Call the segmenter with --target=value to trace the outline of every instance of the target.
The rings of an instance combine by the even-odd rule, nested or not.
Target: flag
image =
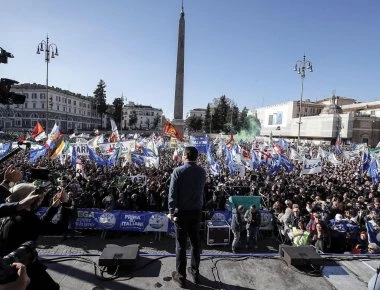
[[[31,135],[36,141],[39,141],[47,137],[45,132],[42,126],[39,122],[37,122]]]
[[[119,141],[119,135],[117,126],[113,118],[110,119],[112,131],[110,138],[110,142],[115,142]]]
[[[296,149],[290,148],[290,154],[289,158],[293,160],[303,161],[301,160],[303,160],[302,156],[295,150]]]
[[[369,167],[371,160],[371,156],[369,152],[367,151],[363,151],[362,158],[362,172],[366,172],[369,168]]]
[[[303,164],[301,174],[313,174],[322,172],[322,161],[319,159],[307,159],[305,158],[303,162]]]
[[[141,165],[145,164],[145,161],[142,155],[138,154],[134,152],[132,152],[131,155],[131,159],[134,164],[138,166],[142,166]]]
[[[174,125],[169,122],[166,122],[163,128],[163,133],[171,136],[176,138],[177,139],[182,141],[183,140],[183,136],[181,134]]]
[[[285,169],[288,173],[292,171],[293,171],[293,167],[294,167],[290,160],[286,157],[284,155],[280,156],[281,160],[280,158],[280,163]]]
[[[372,178],[372,182],[376,185],[378,182],[378,168],[376,160],[373,160],[370,165],[368,169],[368,172]]]
[[[59,126],[55,123],[53,128],[52,128],[51,132],[48,136],[48,140],[46,141],[46,145],[51,148],[52,148],[54,143],[61,135],[60,131],[59,130]]]
[[[76,166],[77,160],[77,154],[76,149],[73,145],[72,147],[71,158],[71,162],[72,166]]]
[[[331,163],[336,166],[341,164],[341,160],[340,162],[336,157],[334,153],[330,153],[328,157],[327,156],[327,160]]]
[[[75,131],[73,134],[69,135],[70,140],[71,139],[76,137]]]
[[[55,146],[53,148],[50,156],[50,160],[53,160],[57,158],[62,152],[65,146],[65,142],[63,138],[64,137],[60,137],[55,144]]]
[[[87,145],[91,147],[96,148],[98,147],[98,143],[99,143],[100,136],[95,136],[94,138],[90,139],[87,143]]]
[[[377,234],[376,231],[370,221],[367,221],[366,224],[366,228],[368,236],[368,242],[371,243],[375,243],[379,246],[380,246],[380,242],[377,238]]]
[[[255,169],[259,168],[260,166],[260,160],[259,160],[257,152],[253,150],[251,154],[252,158],[252,165],[251,167]]]
[[[218,175],[220,171],[220,167],[218,163],[215,160],[212,155],[212,147],[213,146],[209,145],[207,147],[207,154],[206,152],[208,162],[210,163],[210,171],[212,175]]]
[[[225,144],[227,148],[232,148],[235,142],[234,143],[234,138],[232,133],[230,137],[230,139],[225,143],[227,144]]]
[[[39,149],[31,150],[29,153],[29,161],[30,163],[34,163],[37,159],[43,156],[45,156],[47,149],[47,147],[43,146],[43,147]]]
[[[338,154],[342,153],[341,142],[341,136],[339,131],[337,137],[335,144],[335,153]]]
[[[2,157],[6,155],[10,150],[12,146],[11,145],[13,144],[9,143],[5,143],[1,145],[0,146],[0,157]]]
[[[115,148],[114,152],[113,153],[106,162],[106,166],[109,167],[110,167],[114,166],[117,161],[119,155],[120,147],[119,148]]]
[[[106,161],[101,157],[95,153],[95,152],[91,147],[87,146],[89,154],[89,156],[90,160],[95,161],[97,165],[103,166],[106,165]]]

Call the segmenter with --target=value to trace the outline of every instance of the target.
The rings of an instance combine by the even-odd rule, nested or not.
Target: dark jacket
[[[185,211],[201,211],[203,206],[204,198],[204,187],[206,180],[206,174],[205,170],[194,162],[188,162],[183,165],[174,169],[171,179],[170,184],[168,198],[168,206],[170,214],[174,214],[176,209],[178,209],[178,212]]]
[[[235,207],[232,211],[231,229],[233,231],[242,231],[243,229],[243,220],[241,215]]]
[[[247,227],[256,228],[256,227],[260,227],[261,223],[261,215],[259,211],[257,209],[253,214],[250,209],[248,209],[245,214],[244,217],[244,218],[248,220],[247,223]]]
[[[67,208],[49,207],[43,217],[39,218],[34,212],[26,211],[20,211],[15,215],[5,219],[0,232],[0,254],[3,256],[13,251],[27,241],[36,241],[40,234],[53,233],[60,233],[60,234],[66,230],[68,226],[71,210]],[[53,224],[51,221],[57,213],[57,223]]]

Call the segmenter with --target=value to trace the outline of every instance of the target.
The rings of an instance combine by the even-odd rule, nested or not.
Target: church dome
[[[323,108],[320,114],[342,114],[343,112],[342,108],[340,106],[333,103],[328,105]]]

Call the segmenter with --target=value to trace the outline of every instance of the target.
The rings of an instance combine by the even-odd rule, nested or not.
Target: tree
[[[120,124],[120,128],[123,129],[122,126],[122,111],[124,104],[124,99],[122,98],[115,98],[113,102],[113,103],[115,109],[113,115],[113,117],[115,121],[118,125],[118,123]]]
[[[185,120],[186,127],[187,127],[189,131],[198,131],[202,130],[202,126],[203,122],[202,118],[197,116],[191,116]]]
[[[100,114],[102,119],[103,119],[103,115],[105,114],[107,109],[106,98],[106,92],[105,90],[106,86],[105,82],[101,79],[98,84],[96,89],[94,92],[94,96],[96,107],[97,113]]]
[[[218,132],[226,130],[225,129],[225,124],[228,123],[227,116],[228,118],[229,106],[229,99],[224,95],[222,95],[219,99],[215,99],[214,102],[214,108],[215,106],[214,112],[211,123],[212,123],[212,129],[214,132]]]
[[[205,118],[203,124],[203,128],[204,132],[208,132],[211,133],[212,129],[210,125],[211,123],[212,114],[211,109],[210,103],[209,105],[208,103],[205,115]]]
[[[249,129],[249,125],[248,110],[246,107],[244,107],[240,114],[239,121],[239,125],[240,129],[247,130]]]
[[[129,118],[129,124],[130,128],[134,128],[137,122],[137,115],[136,111],[132,111],[132,112]]]

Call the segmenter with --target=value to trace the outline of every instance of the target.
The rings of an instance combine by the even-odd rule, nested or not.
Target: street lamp
[[[40,54],[41,51],[45,51],[46,71],[46,120],[45,131],[48,132],[48,114],[49,108],[48,110],[49,104],[49,99],[48,92],[49,88],[48,87],[49,63],[51,58],[55,58],[55,56],[58,56],[58,50],[57,46],[53,43],[49,43],[49,38],[47,35],[46,40],[42,40],[38,45],[36,54]]]
[[[301,77],[301,94],[299,110],[298,134],[297,145],[297,150],[298,150],[300,143],[300,137],[301,123],[302,109],[303,91],[303,87],[304,79],[306,74],[306,70],[310,71],[308,72],[313,72],[313,69],[311,61],[307,60],[304,54],[302,61],[301,59],[297,61],[293,70],[297,72]]]

